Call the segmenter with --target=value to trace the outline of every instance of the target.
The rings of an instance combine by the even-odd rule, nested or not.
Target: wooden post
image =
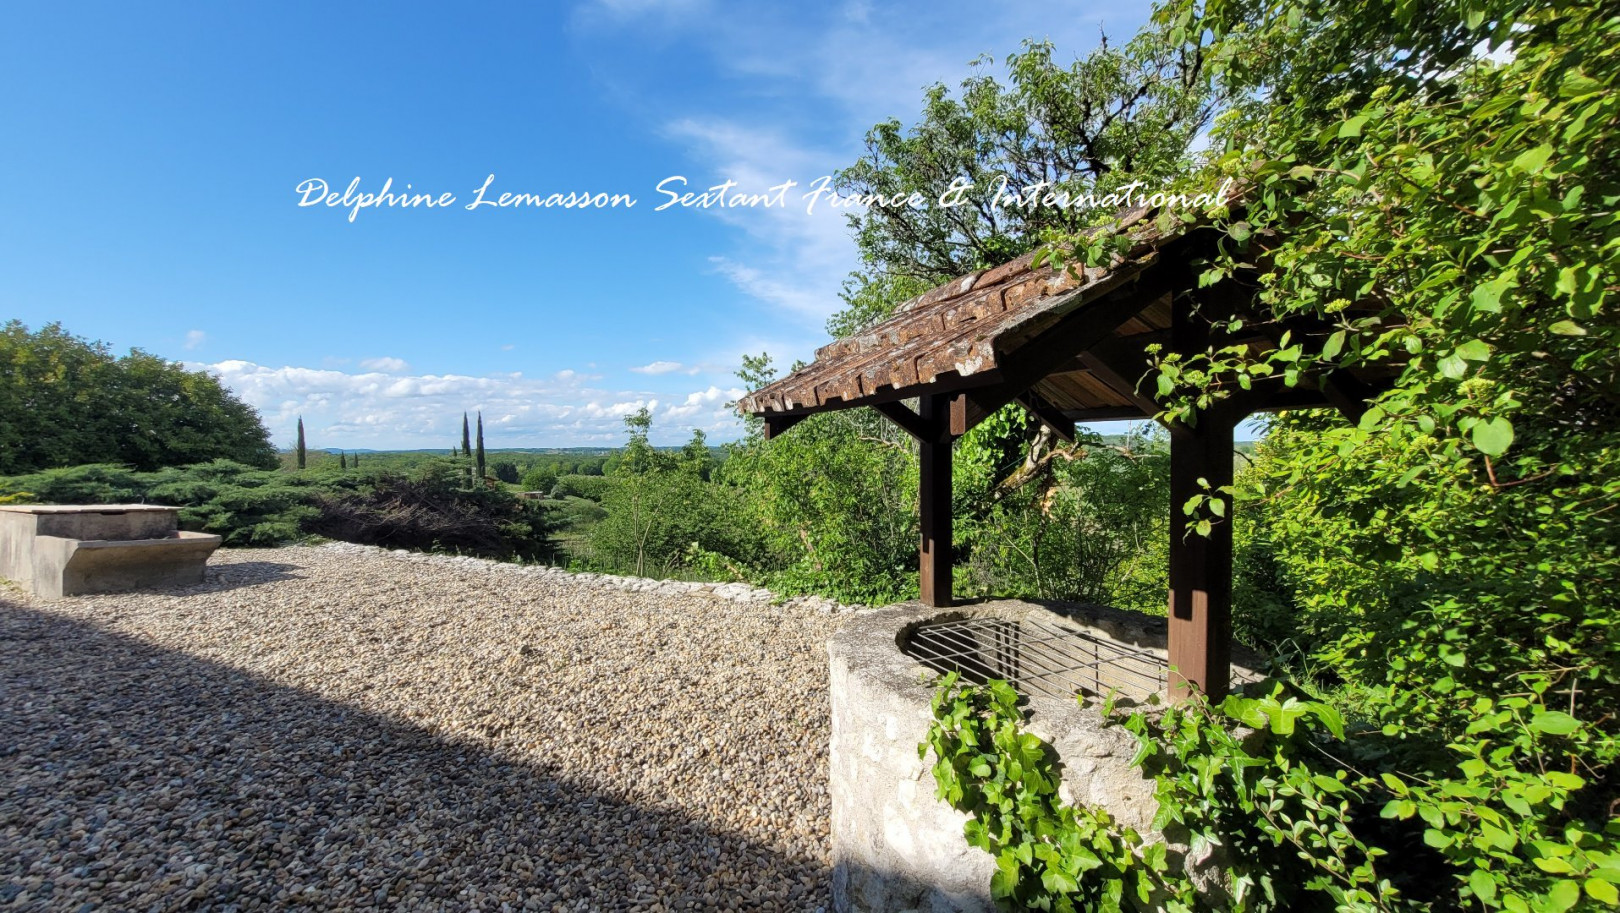
[[[1226,503],[1225,518],[1217,518],[1209,536],[1199,536],[1194,530],[1198,517],[1188,517],[1182,508],[1190,498],[1202,493],[1214,494],[1198,483],[1201,478],[1214,490],[1232,484],[1234,427],[1237,422],[1230,411],[1217,408],[1200,414],[1196,428],[1178,424],[1172,429],[1171,444],[1169,586],[1169,662],[1174,668],[1170,682],[1171,699],[1185,698],[1194,688],[1216,701],[1224,697],[1230,685],[1232,555],[1233,551],[1232,508],[1228,495],[1219,495]]]
[[[926,395],[920,398],[918,411],[925,422],[937,432],[935,437],[919,442],[920,476],[920,498],[919,599],[925,606],[946,607],[952,605],[952,436],[944,432],[950,417],[950,401],[948,397]]]

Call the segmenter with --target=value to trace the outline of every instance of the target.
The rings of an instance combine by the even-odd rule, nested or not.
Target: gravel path
[[[166,592],[42,601],[0,583],[0,909],[127,910],[324,908],[573,910],[806,909],[829,908],[826,772],[828,725],[824,642],[841,621],[839,608],[814,599],[773,606],[748,587],[692,588],[336,545],[216,552],[204,585]]]

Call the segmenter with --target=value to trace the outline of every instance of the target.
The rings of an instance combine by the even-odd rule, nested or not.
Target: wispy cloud
[[[678,372],[688,374],[697,374],[701,369],[695,366],[687,366],[679,362],[659,360],[646,365],[631,367],[630,371],[637,373],[649,375],[664,375]]]
[[[207,339],[207,335],[204,331],[195,329],[187,332],[184,343],[185,350],[195,350],[204,344]]]
[[[409,371],[409,364],[402,359],[391,357],[378,357],[363,360],[359,362],[361,368],[371,371],[394,373]]]
[[[803,197],[814,180],[832,173],[843,163],[836,153],[796,144],[772,129],[714,118],[677,120],[665,126],[666,135],[686,145],[695,158],[711,163],[706,168],[719,178],[736,181],[741,192],[762,192],[789,179],[799,184],[787,194],[785,207],[711,210],[715,215],[747,232],[749,242],[742,251],[710,257],[715,269],[752,297],[788,312],[793,318],[817,329],[841,304],[838,294],[842,282],[857,261],[845,213],[823,205],[808,213]]]
[[[861,153],[866,130],[891,116],[912,122],[920,111],[924,88],[937,82],[955,87],[969,74],[972,61],[988,54],[999,60],[1016,50],[1024,39],[1052,39],[1065,60],[1096,46],[1104,26],[1122,40],[1148,15],[1146,0],[1105,7],[1082,0],[1000,10],[986,17],[980,4],[958,0],[877,5],[860,0],[787,10],[762,4],[717,0],[704,15],[662,23],[658,43],[690,47],[717,71],[748,88],[721,108],[698,110],[677,102],[664,107],[675,114],[662,125],[664,136],[682,145],[703,173],[738,182],[740,190],[757,192],[790,178],[804,184],[851,164]],[[813,216],[798,206],[785,209],[710,210],[712,215],[744,230],[735,248],[713,252],[709,262],[744,293],[781,312],[788,321],[818,332],[826,317],[843,306],[839,294],[844,279],[860,264],[845,212],[822,208]],[[975,22],[975,28],[940,29],[944,21]],[[793,106],[758,103],[788,97],[795,99]],[[633,33],[612,32],[617,40]]]

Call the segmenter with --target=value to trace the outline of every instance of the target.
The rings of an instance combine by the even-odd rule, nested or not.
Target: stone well
[[[206,562],[222,540],[216,535],[178,530],[178,508],[158,505],[0,505],[0,575],[30,588],[35,594],[49,599],[78,594],[117,592],[142,588],[201,583]]]
[[[967,844],[962,833],[968,817],[935,798],[932,751],[921,761],[917,753],[931,721],[930,706],[939,669],[961,667],[965,678],[1011,678],[1029,700],[1028,730],[1053,746],[1061,764],[1060,797],[1066,802],[1099,806],[1146,835],[1156,810],[1152,787],[1130,763],[1136,747],[1133,737],[1117,727],[1104,728],[1095,700],[1083,708],[1072,698],[1051,696],[1077,682],[1082,692],[1115,691],[1123,698],[1140,700],[1165,687],[1140,674],[1149,669],[1162,676],[1165,666],[1166,620],[1097,606],[1063,605],[1060,613],[1026,601],[994,601],[952,610],[906,604],[864,614],[844,626],[829,643],[832,726],[830,765],[835,906],[840,911],[937,913],[995,911],[987,889],[994,869],[992,856]],[[933,633],[948,621],[977,622],[978,634],[952,634],[961,655],[940,660]],[[1030,644],[1056,642],[1077,667],[1054,679],[1050,653],[1033,654]],[[1249,677],[1247,670],[1233,669],[1236,677]]]

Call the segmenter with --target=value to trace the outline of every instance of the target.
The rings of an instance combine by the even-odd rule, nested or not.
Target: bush
[[[1089,602],[1163,615],[1166,605],[1168,524],[1168,452],[1163,438],[1134,435],[1114,447],[1096,437],[1054,459],[1048,482],[1025,485],[993,505],[983,520],[969,526],[964,537],[969,545],[968,577],[978,591],[993,595]]]
[[[720,482],[743,489],[742,524],[759,534],[751,552],[730,552],[754,569],[761,581],[782,592],[813,592],[846,602],[881,603],[916,597],[917,589],[917,462],[911,439],[869,410],[814,415],[782,437],[767,442],[756,437],[732,450],[717,474]]]
[[[349,542],[427,551],[450,551],[496,558],[543,558],[551,556],[545,512],[499,487],[465,488],[464,468],[459,462],[446,459],[425,463],[411,476],[384,471],[362,476],[345,489],[320,491],[313,500],[319,511],[303,524],[309,532]]]
[[[0,479],[0,499],[30,492],[29,500],[40,503],[160,503],[178,506],[181,529],[215,533],[231,546],[270,546],[312,535],[390,547],[456,551],[495,557],[543,558],[550,555],[549,524],[542,511],[501,488],[466,488],[464,465],[441,459],[422,463],[410,474],[379,469],[354,473],[315,470],[301,473],[263,470],[226,460],[142,473],[106,464],[80,466]]]
[[[558,474],[555,467],[548,465],[539,465],[531,468],[521,476],[519,484],[524,491],[552,494],[558,482]]]
[[[558,478],[551,492],[553,498],[578,497],[600,502],[604,499],[610,486],[607,477],[600,475],[564,475]]]

